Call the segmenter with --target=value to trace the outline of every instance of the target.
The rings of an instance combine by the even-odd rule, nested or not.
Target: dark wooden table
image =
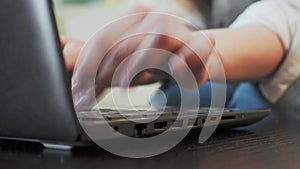
[[[76,149],[72,152],[56,151],[44,149],[39,145],[17,142],[0,141],[0,169],[26,168],[31,169],[37,168],[42,169],[55,169],[59,168],[78,169],[100,168],[107,169],[121,168],[122,169],[141,169],[145,168],[152,169],[198,169],[202,168],[207,169],[236,169],[270,169],[274,168],[279,169],[300,169],[300,122],[297,120],[286,119],[273,115],[271,115],[263,121],[248,127],[222,131],[218,131],[210,140],[203,144],[198,144],[197,139],[199,133],[192,133],[176,147],[164,154],[155,157],[144,159],[129,159],[116,156],[95,147]]]

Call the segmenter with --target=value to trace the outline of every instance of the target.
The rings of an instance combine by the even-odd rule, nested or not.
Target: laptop
[[[197,112],[197,119],[191,122],[189,114],[184,115],[181,119],[174,124],[175,120],[178,115],[178,110],[174,109],[167,109],[160,118],[148,123],[134,123],[131,119],[137,121],[141,118],[150,118],[156,115],[159,110],[152,109],[148,110],[132,110],[128,109],[118,110],[111,109],[87,110],[80,112],[76,112],[73,105],[70,82],[65,66],[63,58],[51,0],[1,0],[0,20],[1,24],[0,31],[0,105],[1,109],[0,128],[0,135],[1,139],[17,140],[38,142],[43,144],[46,148],[54,148],[67,149],[82,143],[92,143],[88,136],[82,129],[80,123],[84,123],[90,127],[96,126],[99,127],[105,123],[109,123],[114,130],[131,137],[145,137],[161,133],[173,125],[179,130],[183,129],[182,123],[186,122],[195,129],[201,129],[203,126],[207,117],[208,109],[201,109]],[[225,109],[220,122],[219,127],[234,127],[248,125],[256,122],[267,116],[271,110],[257,110],[245,111],[230,109]],[[100,112],[104,118],[97,118]]]

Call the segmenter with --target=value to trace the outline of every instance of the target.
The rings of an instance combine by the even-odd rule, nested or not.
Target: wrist
[[[211,81],[220,82],[225,82],[226,80],[226,76],[225,71],[224,62],[222,58],[221,54],[216,46],[217,44],[216,39],[214,35],[212,30],[203,30],[205,31],[200,31],[198,32],[202,35],[198,35],[204,37],[206,41],[205,43],[207,44],[206,49],[209,52],[204,55],[205,56],[203,57],[207,59],[203,59],[203,64],[205,67],[205,74],[203,78],[203,79],[205,82],[211,80]],[[203,50],[203,46],[198,47]]]

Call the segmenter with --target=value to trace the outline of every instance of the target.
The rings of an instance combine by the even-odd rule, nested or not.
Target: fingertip
[[[65,63],[66,67],[66,69],[70,71],[74,70],[75,64],[76,63],[71,62],[73,63],[69,62],[66,61]]]
[[[65,44],[67,43],[67,39],[66,36],[62,35],[59,36],[59,37],[62,48],[64,48]]]
[[[92,108],[92,105],[90,97],[86,95],[87,96],[83,96],[78,99],[74,105],[77,110],[87,110]]]

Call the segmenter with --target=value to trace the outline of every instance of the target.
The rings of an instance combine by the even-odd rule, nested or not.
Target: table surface
[[[119,157],[111,154],[99,148],[95,147],[77,149],[72,152],[47,150],[36,144],[6,141],[0,141],[0,168],[41,168],[45,169],[62,168],[76,169],[89,168],[113,168],[132,169],[136,168],[140,169],[145,168],[154,169],[156,168],[169,169],[194,169],[207,168],[212,169],[217,168],[232,169],[236,168],[243,169],[277,168],[282,169],[286,168],[291,169],[296,169],[300,168],[300,138],[299,131],[300,123],[296,120],[286,120],[275,115],[272,115],[262,121],[254,125],[242,128],[220,131],[216,132],[210,140],[203,144],[199,144],[197,141],[198,136],[195,132],[191,134],[172,150],[161,155],[150,158],[142,159],[131,159]]]

